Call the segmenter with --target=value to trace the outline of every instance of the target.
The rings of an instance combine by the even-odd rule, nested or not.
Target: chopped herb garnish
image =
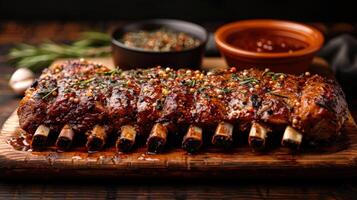
[[[236,81],[240,81],[242,79],[235,73],[234,72],[231,76],[232,79]]]
[[[59,88],[57,87],[54,88],[45,94],[42,98],[43,99],[45,99],[49,96],[55,91]]]
[[[209,100],[211,99],[209,98],[211,98],[209,94],[205,93],[204,97]]]
[[[269,92],[267,93],[278,97],[284,98],[288,98],[288,96],[287,96],[273,92]]]
[[[268,71],[270,72],[263,73],[263,75],[267,75],[272,77],[272,81],[273,79],[274,81],[279,77],[282,75],[286,76],[285,75],[284,73],[276,73],[272,72]]]
[[[272,81],[273,79],[275,81],[277,76],[273,75],[272,77]]]
[[[70,84],[70,86],[73,86],[78,85],[78,87],[82,89],[83,88],[89,83],[95,80],[94,76],[93,78],[85,80],[80,81],[73,83]]]
[[[239,82],[241,86],[242,85],[245,85],[250,84],[256,82],[254,83],[259,83],[259,80],[258,80],[254,78],[250,77],[251,78],[246,78]]]
[[[179,74],[178,76],[177,74],[177,78],[183,78],[185,76],[183,74]]]
[[[184,85],[191,87],[194,87],[196,84],[196,80],[186,80],[184,83]]]
[[[222,88],[223,93],[227,94],[233,91],[231,90],[233,89],[228,88],[224,88],[223,90]]]
[[[94,76],[93,78],[85,80],[79,82],[79,84],[84,85],[89,83],[95,80]]]
[[[123,82],[122,85],[122,87],[127,88],[128,87],[128,83],[127,82]]]
[[[266,72],[264,72],[263,75],[267,75],[271,76],[275,74],[274,72],[268,71]]]
[[[201,93],[208,88],[204,87],[201,87],[197,90],[200,94]]]

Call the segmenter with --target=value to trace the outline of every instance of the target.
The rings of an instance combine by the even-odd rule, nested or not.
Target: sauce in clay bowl
[[[323,35],[315,28],[302,24],[293,22],[276,20],[247,20],[230,23],[223,26],[218,29],[215,34],[215,40],[220,51],[229,66],[244,69],[253,67],[262,69],[269,68],[274,71],[287,73],[298,74],[307,71],[310,64],[315,54],[322,46],[324,39]]]

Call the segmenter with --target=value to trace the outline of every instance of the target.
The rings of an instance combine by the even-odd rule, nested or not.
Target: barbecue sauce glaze
[[[284,35],[280,34],[276,31],[272,31],[264,29],[250,29],[241,31],[234,34],[227,40],[232,46],[248,51],[262,53],[283,53],[288,52],[290,53],[304,49],[308,47],[308,44],[300,40]]]

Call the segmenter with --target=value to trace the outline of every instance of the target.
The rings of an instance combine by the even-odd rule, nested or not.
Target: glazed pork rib
[[[254,150],[264,149],[267,139],[274,133],[283,132],[281,145],[298,148],[303,139],[307,141],[327,140],[338,136],[347,116],[347,106],[342,90],[334,80],[307,73],[300,76],[296,76],[254,69],[238,71],[234,68],[223,70],[206,72],[181,69],[179,70],[157,68],[124,71],[81,60],[76,60],[45,69],[37,81],[27,90],[18,110],[20,126],[29,134],[33,134],[32,145],[33,149],[41,149],[47,145],[46,141],[49,134],[59,134],[56,143],[58,150],[67,151],[77,135],[86,134],[86,146],[89,151],[101,150],[113,137],[118,151],[130,151],[139,138],[145,138],[148,152],[157,153],[163,150],[171,135],[177,140],[182,139],[182,146],[187,152],[192,153],[200,149],[204,141],[211,141],[215,146],[226,147],[231,145],[235,134],[249,132],[248,142]]]

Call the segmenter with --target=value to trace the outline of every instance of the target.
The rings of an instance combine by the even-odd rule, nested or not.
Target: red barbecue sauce
[[[253,52],[264,53],[279,53],[292,52],[304,49],[308,47],[308,44],[300,40],[294,38],[279,34],[279,32],[275,32],[264,29],[250,29],[248,30],[241,31],[231,35],[228,41],[231,45],[244,50]]]

